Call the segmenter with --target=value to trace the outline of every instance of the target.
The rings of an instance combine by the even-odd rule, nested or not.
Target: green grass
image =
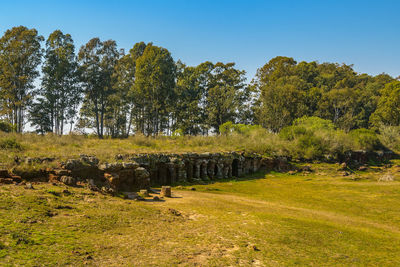
[[[371,145],[368,140],[364,140],[362,145],[350,135],[341,132],[327,133],[323,131],[314,133],[307,136],[301,136],[297,139],[289,140],[277,134],[273,134],[262,128],[257,128],[245,133],[233,133],[229,135],[203,136],[184,136],[174,137],[168,136],[146,137],[142,135],[131,136],[125,139],[113,139],[109,138],[99,139],[95,136],[73,135],[75,134],[60,136],[52,134],[40,135],[27,133],[23,134],[5,133],[0,131],[0,165],[10,169],[15,166],[14,158],[39,157],[47,157],[65,160],[79,157],[82,153],[98,157],[100,161],[114,161],[117,154],[160,153],[181,153],[188,152],[195,153],[210,152],[217,153],[235,151],[255,152],[267,156],[284,156],[296,159],[321,160],[327,156],[335,158],[349,150],[368,149]],[[391,138],[382,138],[394,151],[398,151],[396,146],[397,142],[395,136]],[[49,166],[37,166],[39,168]]]
[[[67,188],[73,194],[62,193],[66,187],[43,184],[34,185],[36,190],[28,190],[21,186],[8,185],[0,186],[0,265],[50,266],[59,265],[80,266],[86,264],[94,266],[227,266],[231,265],[254,266],[291,266],[295,265],[330,266],[398,266],[400,262],[400,174],[397,169],[374,168],[366,172],[358,172],[347,177],[338,176],[336,165],[321,164],[312,166],[316,171],[308,175],[302,174],[290,175],[278,173],[257,174],[238,180],[228,180],[205,185],[198,185],[172,188],[175,197],[162,202],[137,202],[90,192],[82,188]],[[377,178],[389,172],[394,174],[395,182],[377,182]],[[169,209],[179,211],[180,216]]]

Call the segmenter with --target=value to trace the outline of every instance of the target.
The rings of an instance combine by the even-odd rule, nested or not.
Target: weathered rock
[[[0,169],[0,178],[11,178],[11,175],[10,177],[9,173],[7,169]]]
[[[387,182],[394,181],[394,176],[392,174],[388,173],[382,176],[377,180],[380,182]]]
[[[170,185],[179,182],[184,182],[188,181],[200,183],[205,183],[210,179],[214,180],[228,178],[233,176],[238,177],[246,174],[255,172],[263,168],[269,170],[290,170],[290,165],[286,158],[263,158],[255,154],[249,154],[233,152],[231,153],[206,153],[198,154],[194,153],[172,154],[157,154],[117,155],[115,159],[125,161],[99,164],[99,160],[95,157],[86,155],[82,155],[77,159],[70,159],[65,162],[60,163],[60,169],[38,170],[33,176],[33,172],[25,173],[22,168],[19,173],[14,174],[21,176],[24,180],[35,179],[35,181],[42,181],[40,177],[44,177],[45,181],[56,182],[65,176],[74,178],[75,182],[80,181],[94,181],[87,186],[95,191],[105,188],[104,192],[125,192],[138,191],[141,189],[148,189],[152,185]],[[28,162],[42,161],[46,159],[29,158]],[[67,178],[66,183],[73,185],[72,179]],[[0,178],[2,173],[0,169]],[[6,174],[6,170],[2,172]]]
[[[111,188],[115,189],[114,190],[118,189],[120,183],[120,179],[118,174],[114,173],[106,173],[105,172],[104,177],[108,182]]]
[[[312,170],[311,166],[307,165],[306,166],[302,166],[300,167],[300,171],[305,172],[312,172]]]
[[[338,170],[339,171],[343,171],[347,170],[347,164],[344,162],[340,164]]]
[[[12,184],[14,182],[12,178],[0,178],[0,184]]]
[[[148,188],[150,185],[150,175],[148,171],[145,168],[141,167],[140,167],[135,169],[135,176],[137,187],[139,187],[139,189]]]
[[[63,169],[57,169],[53,170],[55,175],[60,176],[68,176],[72,173],[70,171]]]
[[[31,164],[35,164],[36,162],[36,164],[49,163],[55,161],[55,158],[43,157],[44,158],[37,157],[31,158],[33,157],[29,157],[25,158],[25,163],[31,165]]]
[[[172,214],[176,216],[181,216],[182,215],[181,212],[180,212],[177,210],[170,208],[167,210]]]
[[[84,155],[80,155],[80,157],[83,163],[93,166],[97,166],[99,162],[99,161],[96,157],[92,156]]]
[[[60,180],[60,176],[56,175],[50,173],[48,176],[49,182],[56,182]]]
[[[64,169],[71,170],[75,170],[83,167],[83,166],[82,162],[78,159],[68,159],[66,162],[61,164]]]
[[[116,162],[118,163],[105,163],[100,165],[99,168],[101,170],[107,172],[114,172],[114,173],[119,171],[123,169],[124,168],[122,163]]]
[[[122,165],[124,169],[135,169],[139,167],[139,164],[135,162],[123,162]]]
[[[60,181],[61,182],[67,185],[71,186],[75,186],[76,184],[76,179],[74,177],[68,176],[61,176]]]
[[[25,189],[34,189],[33,185],[31,183],[27,183],[25,186]]]
[[[11,177],[13,181],[14,182],[18,183],[22,182],[22,178],[19,176],[15,175],[11,175]]]
[[[143,197],[149,197],[149,193],[147,189],[142,189],[141,191],[140,189],[139,195]]]
[[[139,196],[137,193],[133,192],[123,192],[123,193],[126,197],[128,199],[134,200],[138,198]]]
[[[368,167],[366,166],[361,166],[357,169],[360,171],[364,171],[368,170]]]
[[[171,191],[171,187],[169,186],[162,186],[161,190],[160,195],[164,197],[170,197],[172,196]]]

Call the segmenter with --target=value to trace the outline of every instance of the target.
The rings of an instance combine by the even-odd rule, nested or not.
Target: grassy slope
[[[0,165],[12,166],[15,156],[24,157],[54,157],[62,160],[79,157],[80,154],[94,155],[103,161],[111,161],[115,160],[115,155],[120,154],[148,153],[159,152],[175,153],[190,152],[225,152],[246,149],[252,152],[252,147],[257,146],[257,140],[250,140],[246,137],[242,136],[235,138],[228,138],[223,136],[215,137],[198,136],[192,137],[188,136],[177,138],[166,137],[162,136],[155,138],[149,138],[141,136],[130,137],[126,139],[105,139],[101,140],[95,137],[89,138],[77,135],[60,136],[52,135],[42,136],[34,134],[26,134],[22,135],[14,134],[7,134],[0,132],[0,145],[2,140],[14,140],[23,147],[20,149],[0,149]]]
[[[238,181],[224,181],[213,184],[195,186],[197,191],[174,189],[177,198],[168,199],[164,202],[135,202],[92,193],[86,189],[68,188],[73,194],[69,196],[60,193],[64,187],[43,184],[35,186],[36,190],[27,190],[19,186],[0,186],[0,265],[80,265],[84,264],[110,266],[143,266],[200,265],[209,266],[220,265],[267,266],[309,265],[398,266],[400,261],[400,182],[376,182],[376,178],[383,174],[379,171],[356,175],[360,180],[337,176],[332,165],[314,165],[318,172],[306,176],[271,173],[264,176],[260,174]],[[183,215],[177,216],[170,212],[169,207],[179,211]],[[400,173],[395,173],[396,179],[400,179]]]

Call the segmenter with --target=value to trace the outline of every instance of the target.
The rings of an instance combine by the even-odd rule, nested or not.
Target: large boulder
[[[141,167],[140,167],[135,169],[135,185],[139,190],[141,189],[145,189],[149,188],[150,184],[150,175],[148,171],[145,168]]]
[[[71,186],[75,186],[76,184],[76,179],[74,177],[68,176],[61,176],[60,181],[61,182],[67,185]]]

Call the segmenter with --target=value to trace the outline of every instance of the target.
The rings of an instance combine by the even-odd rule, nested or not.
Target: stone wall
[[[261,157],[255,154],[250,155],[246,155],[239,153],[205,153],[201,154],[189,153],[183,154],[149,154],[126,156],[119,155],[118,159],[123,161],[127,160],[135,162],[146,169],[150,175],[150,185],[167,185],[182,182],[208,181],[241,176],[258,171],[263,167],[279,165],[272,162],[267,164],[267,159]]]
[[[269,170],[285,171],[289,169],[289,164],[285,158],[264,158],[256,154],[249,154],[234,152],[230,153],[204,153],[200,154],[194,153],[172,154],[147,154],[117,155],[114,162],[106,163],[99,163],[98,159],[92,156],[82,155],[77,159],[70,159],[64,162],[60,162],[58,168],[41,170],[37,174],[37,180],[55,182],[61,182],[70,185],[75,185],[78,183],[86,183],[94,190],[106,191],[111,193],[121,191],[136,191],[154,186],[158,186],[189,182],[192,183],[200,183],[209,181],[235,177],[239,177],[256,172],[262,169]],[[22,172],[18,173],[17,167],[12,174],[21,176],[24,179],[34,179],[30,173]],[[30,158],[25,160],[25,164],[32,164],[29,162],[36,162],[41,159]]]

